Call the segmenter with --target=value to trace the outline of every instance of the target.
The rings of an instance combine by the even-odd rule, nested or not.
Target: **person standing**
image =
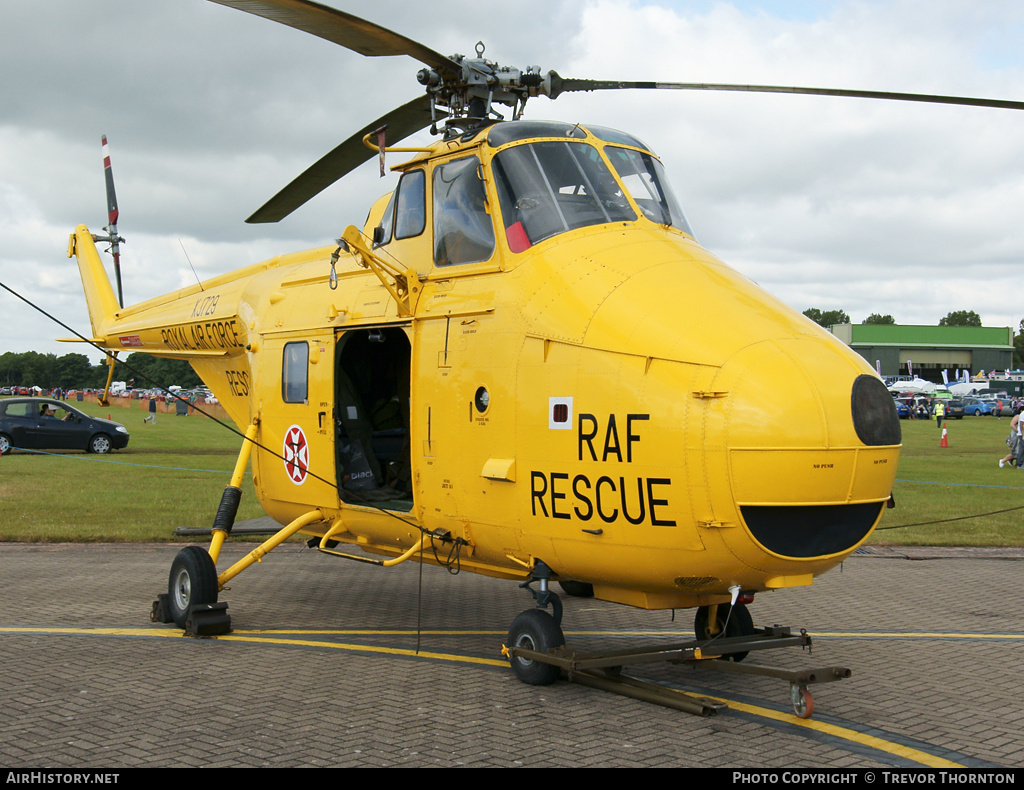
[[[941,433],[945,409],[943,401],[940,399],[935,399],[934,412],[936,418],[939,431]]]
[[[1016,410],[1010,422],[1010,431],[1006,443],[1010,451],[1009,453],[999,460],[999,467],[1004,468],[1006,464],[1014,460],[1020,452],[1020,447],[1021,437],[1019,428],[1020,410]]]

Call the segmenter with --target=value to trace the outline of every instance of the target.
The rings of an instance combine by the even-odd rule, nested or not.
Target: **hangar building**
[[[881,375],[914,375],[938,383],[942,382],[942,370],[947,370],[952,380],[958,370],[967,370],[973,376],[981,372],[1006,371],[1013,367],[1013,330],[1008,327],[953,327],[943,326],[842,324],[831,326],[831,332],[860,354],[874,367],[879,363]]]

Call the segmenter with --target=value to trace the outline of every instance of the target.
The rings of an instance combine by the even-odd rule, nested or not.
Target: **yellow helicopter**
[[[507,639],[513,669],[524,682],[546,685],[560,676],[561,604],[553,589],[647,609],[697,608],[692,656],[715,639],[714,652],[741,659],[758,635],[747,606],[758,592],[809,585],[866,541],[890,500],[902,438],[893,399],[869,365],[841,342],[711,255],[696,242],[657,155],[632,134],[582,123],[522,120],[528,98],[594,90],[671,89],[783,92],[1023,108],[1020,102],[828,89],[567,79],[554,72],[500,66],[482,57],[446,56],[373,23],[309,0],[213,0],[321,37],[366,56],[407,55],[419,61],[422,95],[363,128],[305,171],[250,217],[248,222],[277,222],[360,164],[385,153],[406,152],[396,189],[374,203],[365,222],[322,248],[283,255],[125,309],[115,296],[95,242],[119,240],[110,178],[111,235],[97,238],[80,225],[69,240],[82,274],[95,344],[109,351],[140,351],[190,361],[246,437],[219,511],[210,548],[186,547],[176,557],[153,617],[202,634],[226,630],[229,621],[217,594],[231,579],[289,537],[302,533],[322,552],[389,567],[413,560],[522,582],[537,600],[513,622]],[[238,504],[240,479],[251,459],[254,486],[266,512],[284,526],[232,568],[216,564]],[[439,139],[418,149],[393,146],[428,126]],[[499,120],[498,106],[511,107],[512,120]]]

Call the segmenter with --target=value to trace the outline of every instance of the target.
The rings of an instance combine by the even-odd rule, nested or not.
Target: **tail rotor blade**
[[[123,240],[117,235],[117,223],[119,214],[114,186],[108,143],[105,135],[102,135],[102,150],[106,190],[108,215],[108,225],[106,229],[109,235],[106,240],[111,244],[110,251],[114,261],[114,268],[119,304],[123,309],[124,305],[120,267],[119,242]]]
[[[112,225],[116,225],[118,218],[118,210],[111,165],[108,142],[105,134],[102,138],[102,150],[104,169],[106,189],[108,213],[108,222]]]

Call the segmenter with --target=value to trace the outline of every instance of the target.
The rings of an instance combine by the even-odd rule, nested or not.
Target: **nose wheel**
[[[523,612],[517,616],[513,622],[508,635],[508,644],[513,647],[543,653],[564,646],[565,641],[563,632],[553,616],[540,609],[531,609]],[[514,655],[511,659],[511,665],[514,672],[521,681],[530,685],[549,685],[559,678],[561,671],[558,666],[548,664]]]
[[[555,574],[544,562],[538,561],[529,580],[519,586],[531,592],[538,607],[521,613],[514,619],[508,634],[508,646],[544,654],[564,646],[565,641],[561,626],[563,607],[559,596],[549,588],[549,580]],[[510,656],[512,669],[521,681],[530,685],[549,685],[559,678],[561,671],[558,666],[523,657],[513,652]],[[536,580],[539,589],[535,590],[531,586]],[[550,606],[551,614],[543,610]]]
[[[694,630],[698,642],[712,640],[720,636],[726,638],[751,636],[757,633],[748,608],[742,602],[735,605],[721,604],[714,606],[703,606],[698,608],[695,615]],[[742,651],[722,654],[721,660],[738,662],[743,661],[750,651]]]

